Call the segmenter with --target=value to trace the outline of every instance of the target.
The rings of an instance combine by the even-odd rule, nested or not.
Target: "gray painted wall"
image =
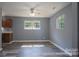
[[[73,15],[72,13],[73,17],[73,31],[74,29],[73,34],[72,47],[74,49],[78,49],[78,41],[77,32],[78,34],[77,28],[78,30],[77,25],[78,25],[77,22],[77,14],[78,16],[77,11],[78,13],[77,8],[77,3],[72,3],[72,7],[73,11],[72,9]],[[74,50],[73,53],[75,52]],[[77,54],[77,53],[76,52],[76,54]]]
[[[1,28],[2,16],[2,9],[0,7],[0,51],[2,48],[2,39],[1,35],[2,31],[1,33]]]
[[[16,40],[31,40],[29,39],[34,40],[39,40],[37,39],[42,40],[43,40],[46,39],[44,40],[48,39],[48,25],[49,27],[48,22],[49,24],[48,18],[40,18],[36,17],[36,18],[31,17],[33,18],[29,17],[11,17],[13,20],[13,39]],[[25,30],[24,27],[24,21],[27,20],[40,20],[41,26],[41,30]]]
[[[66,49],[71,49],[72,48],[72,44],[74,45],[73,47],[76,48],[76,45],[77,45],[77,37],[76,37],[76,34],[77,34],[77,29],[75,29],[76,27],[75,26],[78,26],[76,25],[76,20],[77,20],[76,15],[77,14],[76,11],[77,9],[75,9],[76,7],[75,6],[74,3],[70,5],[69,5],[54,15],[55,15],[50,18],[50,38],[52,42],[53,42],[61,47],[67,51],[70,52],[67,50]],[[58,16],[61,16],[63,14],[65,15],[65,18],[64,21],[65,23],[64,23],[64,30],[56,29],[56,19]],[[73,15],[73,14],[75,14]],[[74,42],[72,43],[72,42]],[[75,44],[75,45],[74,44]]]

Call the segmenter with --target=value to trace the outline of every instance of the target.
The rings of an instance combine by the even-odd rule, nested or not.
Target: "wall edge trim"
[[[66,50],[60,46],[53,42],[52,43],[49,39],[49,42],[57,47],[61,50],[63,51],[70,56],[72,56],[72,53],[70,53]]]
[[[49,42],[49,40],[13,40],[13,42]]]

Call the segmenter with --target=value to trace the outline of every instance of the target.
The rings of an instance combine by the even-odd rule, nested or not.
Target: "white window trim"
[[[35,20],[33,21],[29,20],[31,21],[25,20],[24,23],[24,29],[27,30],[40,30],[41,26],[40,28],[40,21]],[[37,22],[39,23],[39,28],[35,28],[34,26],[30,28],[29,26],[29,28],[25,27],[25,23],[28,22],[32,22],[33,25],[36,21]]]

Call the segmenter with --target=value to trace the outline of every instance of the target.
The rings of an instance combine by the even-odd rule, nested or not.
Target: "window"
[[[24,21],[24,29],[40,29],[40,21]]]
[[[56,20],[56,28],[59,29],[64,29],[64,15],[59,16]]]

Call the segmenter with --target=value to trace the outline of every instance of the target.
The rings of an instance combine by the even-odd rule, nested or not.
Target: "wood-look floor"
[[[0,56],[3,57],[67,57],[69,56],[55,46],[53,45],[49,42],[27,42],[29,43],[25,42],[14,42],[11,44],[3,44],[3,49],[0,53]]]

